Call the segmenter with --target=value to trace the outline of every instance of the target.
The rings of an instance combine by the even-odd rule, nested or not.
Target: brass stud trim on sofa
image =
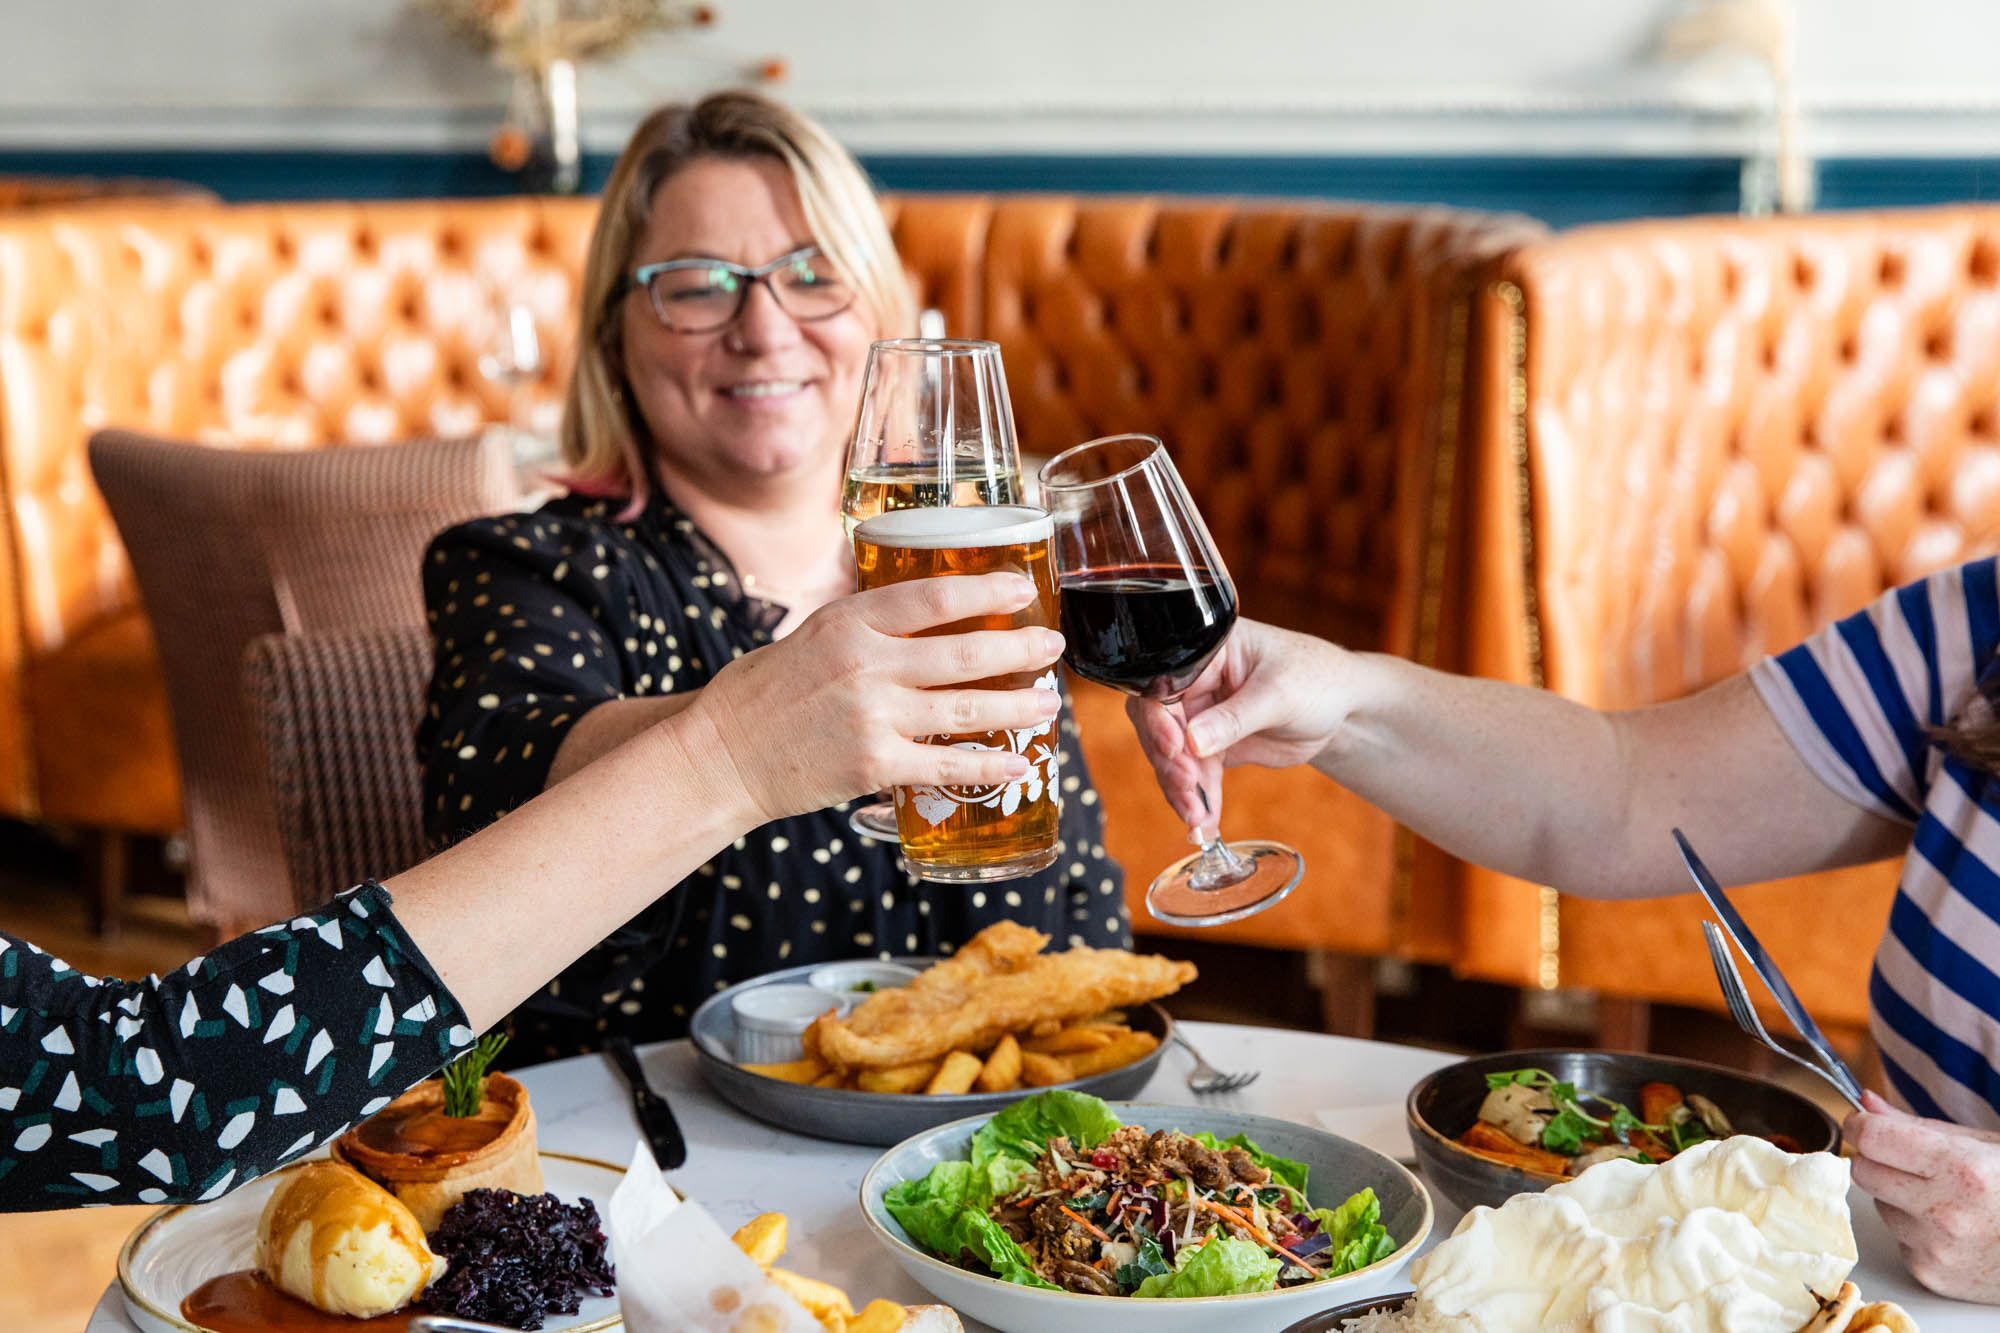
[[[1528,328],[1524,293],[1516,283],[1504,280],[1493,285],[1493,294],[1507,308],[1509,365],[1507,402],[1509,450],[1515,484],[1516,516],[1522,572],[1522,605],[1529,683],[1538,690],[1546,687],[1534,545],[1532,482],[1528,418],[1527,350]],[[1559,987],[1561,934],[1559,893],[1549,886],[1538,886],[1537,987],[1549,991]]]
[[[1426,666],[1437,666],[1439,629],[1447,563],[1449,533],[1461,439],[1464,379],[1474,290],[1471,282],[1457,281],[1447,309],[1441,369],[1442,384],[1418,577],[1418,609],[1411,650],[1414,660]],[[1415,834],[1400,822],[1394,828],[1388,922],[1392,952],[1407,954],[1415,869]]]

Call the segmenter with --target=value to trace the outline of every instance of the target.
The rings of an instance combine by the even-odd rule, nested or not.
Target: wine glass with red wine
[[[1128,694],[1175,706],[1226,641],[1237,617],[1237,595],[1220,555],[1161,440],[1149,435],[1121,435],[1089,441],[1051,459],[1039,473],[1042,502],[1053,517],[1062,631],[1066,639],[1065,660],[1077,674]],[[1204,829],[1201,849],[1162,871],[1148,889],[1147,906],[1156,918],[1174,925],[1205,926],[1240,919],[1274,905],[1294,888],[1303,874],[1303,858],[1292,848],[1272,841],[1223,842],[1217,830]]]

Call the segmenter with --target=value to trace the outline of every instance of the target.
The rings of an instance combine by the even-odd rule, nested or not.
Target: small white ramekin
[[[900,964],[876,960],[852,960],[828,964],[812,971],[807,979],[810,986],[847,999],[849,1003],[859,1003],[874,991],[893,989],[907,985],[919,975],[916,969]]]
[[[803,1058],[802,1034],[815,1018],[833,1008],[844,1013],[851,1004],[828,992],[808,985],[779,984],[749,988],[731,998],[735,1029],[736,1060],[744,1065],[793,1061]]]

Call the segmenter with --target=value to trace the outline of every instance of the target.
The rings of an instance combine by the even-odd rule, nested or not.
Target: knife
[[[606,1037],[605,1048],[619,1068],[632,1093],[635,1115],[645,1135],[658,1166],[665,1171],[684,1166],[687,1156],[687,1142],[667,1102],[649,1083],[629,1039],[614,1035]]]
[[[1827,1075],[1857,1106],[1860,1102],[1862,1087],[1850,1069],[1834,1050],[1777,967],[1679,829],[1671,830],[1685,865],[1707,903],[1727,933],[1742,952],[1801,1037],[1807,1042]]]

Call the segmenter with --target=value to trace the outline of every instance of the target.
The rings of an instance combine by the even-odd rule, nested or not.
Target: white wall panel
[[[1763,95],[1747,67],[1723,61],[1674,66],[1654,55],[1655,38],[1677,0],[935,0],[718,0],[715,29],[653,38],[617,62],[586,71],[586,122],[592,147],[613,148],[646,105],[742,79],[767,55],[788,61],[783,94],[822,116],[856,148],[873,151],[1690,153],[1739,150],[1748,140],[1743,108]],[[483,144],[505,97],[505,78],[403,0],[9,0],[0,7],[0,147],[217,145],[430,148]],[[2000,5],[1987,0],[1801,0],[1799,66],[1813,149],[1823,154],[2000,154]]]

